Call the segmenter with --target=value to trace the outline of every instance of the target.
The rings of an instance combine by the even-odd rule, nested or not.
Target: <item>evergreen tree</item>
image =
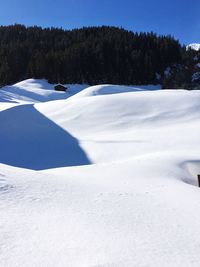
[[[140,84],[157,83],[157,73],[166,83],[166,78],[164,74],[166,68],[186,63],[188,64],[192,56],[186,53],[186,49],[170,36],[158,36],[153,33],[134,33],[121,28],[104,26],[100,27],[86,27],[69,31],[55,28],[27,27],[20,25],[0,26],[0,85],[10,84],[30,77],[37,78],[44,78],[48,80],[52,83],[83,83],[96,84],[103,83],[126,84]]]

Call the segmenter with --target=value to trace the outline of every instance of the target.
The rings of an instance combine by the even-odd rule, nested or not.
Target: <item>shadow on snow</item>
[[[22,106],[17,106],[4,111],[0,112],[0,123],[1,127],[0,134],[0,162],[6,164],[19,167],[37,170],[68,166],[88,165],[90,162],[85,153],[79,145],[78,141],[74,137],[43,115],[32,106],[34,105],[20,105]]]

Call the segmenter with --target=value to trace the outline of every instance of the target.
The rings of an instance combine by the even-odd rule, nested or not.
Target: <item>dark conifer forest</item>
[[[120,28],[104,26],[98,27],[92,27],[70,30],[66,30],[54,28],[28,27],[18,24],[10,26],[0,26],[0,86],[14,83],[29,78],[43,78],[52,83],[77,83],[100,84],[104,83],[121,84],[161,84],[165,87],[177,88],[182,87],[193,88],[192,76],[195,70],[195,60],[198,61],[199,57],[199,53],[187,49],[171,36],[159,36],[154,33],[135,33]]]

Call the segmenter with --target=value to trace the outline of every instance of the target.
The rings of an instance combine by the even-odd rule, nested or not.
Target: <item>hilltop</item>
[[[190,49],[197,51],[199,51],[200,49],[200,44],[198,43],[194,43],[187,45],[187,47],[185,48]]]

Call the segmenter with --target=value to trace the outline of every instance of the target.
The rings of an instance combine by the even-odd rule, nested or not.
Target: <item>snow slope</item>
[[[151,86],[148,91],[142,88],[102,85],[88,88],[68,99],[33,104],[33,103],[14,106],[0,112],[0,148],[0,266],[22,266],[123,267],[155,267],[199,266],[200,232],[199,224],[200,216],[200,191],[197,185],[197,175],[200,171],[200,105],[200,91],[170,90],[156,90]]]
[[[200,44],[198,43],[192,43],[194,44],[190,44],[185,48],[189,49],[190,48],[197,51],[200,50]]]
[[[159,85],[153,85],[135,86],[125,86],[117,85],[119,86],[106,84],[104,85],[97,85],[89,87],[75,95],[74,97],[93,96],[113,94],[130,92],[145,91],[147,90],[150,91],[161,89],[161,86]]]
[[[28,80],[23,81],[10,86],[6,86],[0,89],[0,102],[13,103],[21,103],[19,104],[30,103],[43,102],[60,99],[65,99],[82,90],[89,86],[87,85],[66,85],[69,89],[65,92],[59,92],[54,90],[54,85],[50,84],[45,80],[28,79]]]

